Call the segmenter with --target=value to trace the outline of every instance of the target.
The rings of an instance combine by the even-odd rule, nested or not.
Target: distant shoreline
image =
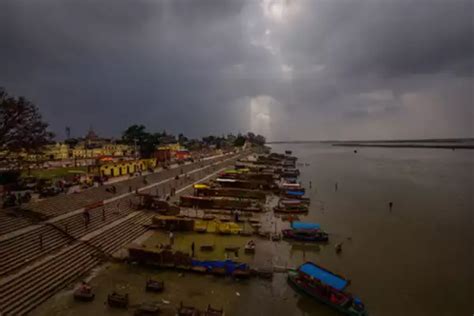
[[[474,149],[474,138],[451,138],[449,139],[428,139],[396,140],[337,140],[315,141],[279,141],[267,142],[267,144],[309,144],[313,143],[330,144],[333,146],[352,147],[370,147],[415,148],[428,148],[451,149]]]
[[[422,148],[445,149],[474,149],[474,144],[447,144],[443,145],[439,144],[440,145],[430,144],[407,144],[409,143],[401,144],[402,143],[394,144],[386,144],[374,143],[370,144],[364,143],[332,143],[332,146],[349,147],[375,147],[398,148]]]
[[[268,141],[267,144],[274,144],[297,143],[342,143],[346,144],[355,143],[360,144],[391,143],[450,143],[472,143],[474,146],[474,138],[447,138],[443,139],[402,139],[380,140],[300,140],[278,141]]]

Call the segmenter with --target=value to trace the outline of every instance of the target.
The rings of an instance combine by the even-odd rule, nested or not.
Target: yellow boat
[[[201,220],[195,220],[194,227],[194,231],[199,232],[215,233],[226,234],[239,234],[243,229],[239,224],[232,222],[222,222],[218,220],[207,221]]]

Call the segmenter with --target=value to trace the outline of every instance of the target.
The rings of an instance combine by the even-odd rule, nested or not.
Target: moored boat
[[[75,300],[79,301],[88,302],[89,302],[95,299],[95,295],[92,290],[92,289],[87,283],[83,282],[80,286],[80,287],[75,290],[73,295]]]
[[[256,244],[255,243],[253,240],[249,240],[246,244],[244,249],[245,253],[255,253]]]
[[[146,285],[146,291],[155,292],[162,292],[164,289],[164,282],[150,279],[151,280],[147,280]]]
[[[145,303],[143,304],[142,304],[135,310],[134,315],[137,316],[146,316],[159,315],[160,313],[160,308],[158,304],[154,303]]]
[[[291,239],[299,241],[316,242],[324,242],[328,241],[328,234],[322,231],[314,229],[310,230],[300,229],[286,229],[282,230],[283,237],[287,239]]]
[[[178,308],[177,315],[180,316],[197,316],[201,315],[200,311],[194,307],[192,306],[186,306],[181,302],[179,307]]]
[[[368,314],[364,305],[360,299],[345,291],[344,291],[350,282],[344,278],[325,269],[311,262],[306,262],[300,266],[297,270],[290,271],[288,274],[288,281],[291,286],[321,302],[330,306],[343,314],[353,316],[366,316]]]
[[[121,294],[114,292],[110,294],[109,293],[107,300],[108,305],[111,307],[122,308],[127,308],[129,303],[129,297],[128,293],[126,294]]]
[[[207,316],[225,316],[225,314],[223,308],[219,309],[214,308],[209,304],[207,308],[204,312],[204,315]]]
[[[304,204],[300,205],[292,205],[282,206],[280,205],[273,208],[274,212],[276,213],[295,214],[303,214],[308,213],[308,209],[307,205],[302,205]]]

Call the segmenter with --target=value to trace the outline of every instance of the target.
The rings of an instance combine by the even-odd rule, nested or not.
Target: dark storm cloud
[[[268,134],[269,138],[371,138],[365,132],[376,130],[384,137],[467,136],[474,134],[467,118],[472,117],[472,96],[469,86],[472,81],[473,55],[472,1],[422,0],[418,1],[396,0],[371,1],[283,0],[240,1],[236,0],[102,1],[48,0],[42,1],[8,0],[0,4],[1,71],[0,84],[13,94],[25,95],[37,103],[54,130],[60,135],[66,126],[71,126],[76,135],[82,133],[91,125],[101,134],[117,135],[130,124],[144,123],[154,130],[166,129],[198,136],[208,133],[234,132],[251,128]],[[423,118],[420,109],[441,127],[435,131],[420,130],[416,121],[410,121],[411,126],[397,127],[396,121],[411,117]],[[446,116],[448,106],[453,113]]]

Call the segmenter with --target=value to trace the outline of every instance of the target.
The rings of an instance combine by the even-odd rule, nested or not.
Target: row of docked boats
[[[130,304],[130,299],[128,293],[119,293],[115,291],[107,295],[107,300],[106,302],[108,306],[114,308],[127,309]],[[85,302],[92,302],[95,298],[95,294],[91,286],[85,282],[82,282],[78,288],[77,287],[73,293],[73,296],[76,301]],[[153,303],[144,303],[137,306],[135,310],[134,315],[138,316],[147,315],[158,315],[161,311],[159,303]],[[164,289],[164,282],[157,280],[150,279],[146,281],[145,288],[147,292],[161,293]]]
[[[332,272],[312,262],[306,262],[296,269],[288,272],[288,281],[291,286],[298,291],[310,296],[318,301],[328,305],[343,314],[354,316],[363,316],[367,315],[367,311],[361,300],[345,290],[350,282],[343,277]],[[309,210],[310,200],[305,197],[305,188],[297,181],[300,174],[299,170],[295,168],[296,162],[296,158],[291,155],[291,151],[286,151],[284,155],[275,154],[260,161],[272,164],[277,166],[276,172],[280,175],[280,182],[278,186],[280,197],[278,203],[274,208],[274,212],[290,216],[294,214],[306,214]],[[290,229],[282,229],[283,238],[287,240],[305,242],[327,242],[329,238],[328,234],[322,230],[320,225],[315,223],[291,220]]]

